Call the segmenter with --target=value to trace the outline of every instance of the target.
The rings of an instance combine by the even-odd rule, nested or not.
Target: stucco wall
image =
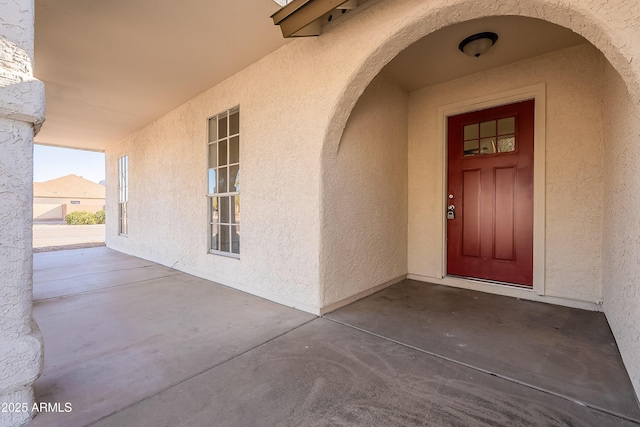
[[[324,161],[323,180],[323,236],[321,258],[323,262],[321,270],[322,307],[328,306],[350,296],[407,274],[407,130],[408,94],[396,84],[379,75],[365,91],[352,112],[343,134],[338,152]]]
[[[602,146],[601,91],[603,75],[603,59],[600,53],[590,45],[585,44],[453,81],[415,91],[410,94],[409,135],[409,273],[423,276],[442,277],[443,263],[443,237],[444,164],[443,159],[444,141],[439,140],[437,108],[445,105],[539,83],[546,83],[546,106],[546,295],[592,302],[597,302],[601,297],[601,273],[602,169]]]
[[[115,223],[108,233],[108,245],[240,287],[250,286],[252,291],[317,306],[321,297],[318,289],[320,256],[320,164],[323,151],[336,152],[347,120],[358,98],[382,66],[413,41],[450,23],[499,14],[518,14],[545,19],[568,27],[584,36],[600,49],[637,92],[640,61],[631,61],[640,55],[636,41],[640,25],[632,18],[640,13],[627,2],[606,3],[594,8],[585,0],[546,1],[536,0],[479,2],[470,0],[440,0],[429,2],[396,0],[380,2],[370,1],[348,19],[325,27],[322,37],[296,40],[254,64],[158,121],[109,149],[112,167],[118,155],[131,152],[131,230],[129,239],[116,237]],[[204,146],[206,117],[237,104],[241,105],[243,129],[243,258],[239,261],[194,254],[206,248],[204,196]],[[173,215],[160,201],[174,196],[177,204],[185,208]],[[156,229],[169,230],[163,238],[145,230],[140,236],[143,223],[150,221]],[[286,277],[273,273],[284,269],[293,270]],[[577,295],[571,290],[572,297],[587,298],[593,295]],[[113,200],[116,191],[112,185],[110,192]],[[111,168],[111,184],[116,174]],[[155,182],[145,187],[143,180]]]
[[[85,200],[84,204],[71,204],[67,203],[61,204],[55,204],[33,203],[33,220],[64,220],[67,215],[73,212],[86,212],[95,213],[105,209],[105,204],[89,204],[92,201]],[[98,202],[97,200],[93,200],[94,203]]]
[[[617,342],[619,348],[637,394],[640,395],[640,153],[638,149],[640,143],[640,101],[632,98],[619,75],[608,63],[605,71],[604,100],[603,105],[606,141],[604,153],[604,168],[606,172],[604,182],[605,191],[603,233],[603,288],[604,310]]]
[[[33,168],[32,160],[34,129],[44,118],[44,91],[41,83],[32,77],[33,32],[33,1],[12,0],[2,4],[2,13],[0,17],[0,404],[17,403],[26,405],[27,411],[7,411],[4,405],[0,415],[0,425],[8,427],[22,425],[33,415],[30,410],[34,399],[32,384],[39,375],[42,365],[42,338],[36,324],[32,318],[32,274],[31,219]]]
[[[485,16],[515,14],[548,20],[576,31],[596,46],[623,77],[634,101],[640,98],[640,13],[636,1],[596,2],[589,0],[495,0],[479,2],[475,0],[440,0],[426,1],[400,0],[370,1],[348,18],[324,27],[322,37],[295,40],[120,143],[114,144],[107,151],[109,218],[117,218],[116,160],[119,155],[130,154],[130,238],[118,237],[115,220],[108,226],[107,243],[113,248],[145,257],[274,299],[314,309],[322,304],[318,265],[331,265],[328,251],[320,252],[321,235],[327,233],[321,220],[321,162],[337,153],[345,126],[358,99],[383,66],[411,43],[447,25]],[[243,203],[242,257],[239,261],[206,255],[205,160],[205,118],[239,103],[241,107]],[[579,267],[568,272],[571,284],[559,287],[549,283],[549,292],[592,300],[599,294],[598,285],[578,286],[577,278],[601,270],[580,262]],[[587,190],[581,187],[565,201],[556,200],[555,207],[570,206],[569,212],[553,213],[588,223],[588,235],[595,233],[595,214],[589,189],[588,209],[584,216],[575,203],[582,202]],[[595,90],[593,86],[569,76],[563,68],[549,61],[548,67],[563,76],[555,90],[565,91],[572,101],[579,98],[571,86]],[[510,73],[501,83],[492,83],[493,90],[517,82],[520,86],[528,79]],[[547,189],[553,195],[565,194],[576,178],[562,171],[569,184]],[[563,146],[559,146],[546,166],[557,173]],[[585,175],[574,158],[561,168]],[[533,84],[542,78],[521,69]],[[560,280],[563,273],[559,264],[551,280]],[[573,114],[556,106],[546,111],[564,114]],[[594,58],[590,63],[598,65],[597,55],[585,53],[582,58]],[[572,243],[577,245],[587,239],[572,235]],[[621,228],[637,226],[623,218]],[[588,243],[585,256],[596,256]],[[577,156],[592,166],[594,157],[587,158]],[[166,209],[167,201],[182,209]],[[557,219],[549,218],[551,227],[557,226]],[[585,178],[596,179],[591,170]],[[542,77],[551,73],[541,68]],[[580,69],[591,76],[592,70]]]
[[[33,220],[61,220],[64,218],[63,211],[63,206],[60,204],[47,204],[40,203],[36,204],[33,204]]]
[[[309,126],[329,116],[322,88],[329,86],[330,75],[313,72],[319,67],[312,59],[313,46],[305,45],[278,51],[239,73],[122,141],[107,148],[107,218],[117,219],[117,158],[123,155],[129,155],[129,237],[118,236],[117,221],[108,221],[106,242],[109,247],[145,258],[292,306],[315,312],[319,306],[319,202],[320,150],[324,126]],[[207,118],[236,105],[240,106],[241,213],[241,251],[240,260],[207,253]],[[295,76],[287,68],[292,56],[305,58]],[[310,74],[315,82],[308,87]]]
[[[83,205],[87,204],[92,205],[102,205],[105,203],[105,199],[79,198],[57,198],[37,197],[33,197],[33,204],[71,204],[71,201],[79,201]]]

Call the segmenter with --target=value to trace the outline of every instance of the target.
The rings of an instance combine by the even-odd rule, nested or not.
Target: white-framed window
[[[128,235],[128,217],[127,213],[128,195],[128,186],[129,182],[128,177],[128,155],[118,158],[118,168],[119,190],[119,201],[118,206],[119,212],[118,216],[119,220],[119,235]]]
[[[208,119],[208,178],[209,252],[228,256],[239,257],[240,251],[240,131],[239,123],[240,119],[239,107],[235,107]]]

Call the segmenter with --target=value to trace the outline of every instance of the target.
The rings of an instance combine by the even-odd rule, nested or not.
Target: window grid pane
[[[240,252],[239,231],[239,199],[240,184],[239,180],[240,162],[239,156],[240,148],[240,117],[239,108],[237,107],[221,113],[209,119],[208,126],[208,168],[207,173],[209,202],[209,225],[210,251],[227,253],[238,257]]]
[[[463,157],[470,157],[491,154],[506,153],[515,151],[516,145],[516,137],[515,133],[516,117],[510,117],[465,125],[463,128]]]
[[[118,222],[119,226],[119,235],[128,235],[128,215],[127,211],[128,193],[128,156],[126,155],[118,158],[118,174],[119,196]]]

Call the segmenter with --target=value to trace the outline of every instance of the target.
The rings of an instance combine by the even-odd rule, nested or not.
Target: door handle
[[[447,206],[447,219],[450,220],[454,220],[455,218],[455,205],[451,204]]]

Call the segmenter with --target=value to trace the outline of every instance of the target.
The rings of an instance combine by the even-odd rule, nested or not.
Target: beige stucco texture
[[[640,93],[640,11],[636,1],[546,0],[432,0],[370,0],[348,18],[326,26],[321,37],[295,40],[107,150],[108,217],[117,218],[117,157],[129,155],[129,237],[118,236],[117,223],[111,220],[107,228],[107,246],[315,313],[411,273],[441,278],[443,265],[444,141],[437,136],[439,106],[533,85],[544,84],[546,109],[544,199],[544,293],[561,301],[583,301],[595,307],[601,298],[636,390],[640,392],[638,258],[640,247],[637,224],[640,208],[636,144],[640,143],[637,120]],[[388,62],[410,44],[445,26],[493,15],[519,15],[546,20],[573,30],[590,43],[512,64],[472,76],[407,93],[385,77],[374,79]],[[242,196],[241,253],[240,260],[207,253],[206,142],[207,118],[239,104],[240,108]]]
[[[620,76],[610,65],[606,63],[605,70],[604,101],[603,105],[604,119],[604,186],[603,243],[602,249],[603,263],[603,290],[604,310],[616,338],[617,343],[637,394],[640,395],[640,153],[638,146],[640,142],[640,98],[631,95]]]
[[[545,294],[594,303],[601,299],[602,180],[602,115],[603,57],[593,46],[585,44],[412,92],[410,96],[409,137],[409,274],[439,278],[443,277],[443,236],[444,188],[443,179],[445,172],[444,156],[445,144],[438,131],[438,108],[445,105],[476,98],[486,97],[522,87],[543,83],[546,87],[546,211],[545,250],[546,254]]]
[[[0,425],[8,427],[22,425],[32,416],[31,405],[34,400],[32,385],[40,373],[43,355],[42,338],[32,316],[32,273],[31,218],[33,169],[32,156],[34,131],[44,119],[43,85],[32,77],[33,32],[33,2],[13,0],[3,3],[0,19],[0,403],[2,407],[0,414]],[[7,408],[7,404],[19,403],[26,405],[18,410]]]
[[[286,70],[292,56],[308,57],[295,48],[280,50],[239,73],[107,150],[107,183],[117,183],[117,157],[129,155],[129,237],[118,236],[117,222],[108,223],[106,240],[109,247],[145,258],[307,311],[317,310],[319,303],[318,276],[320,143],[324,127],[310,125],[320,118],[329,116],[322,88],[330,86],[330,78],[321,74],[312,86],[305,80],[318,65],[306,58],[299,75]],[[240,105],[240,155],[242,179],[241,198],[241,258],[237,259],[208,254],[207,197],[207,118],[236,105]],[[118,187],[111,184],[107,189],[108,218],[117,218]],[[314,105],[324,106],[318,112]]]
[[[407,171],[408,93],[393,82],[379,75],[369,86],[359,100],[351,114],[337,152],[328,153],[323,166],[323,240],[321,257],[324,261],[321,276],[322,308],[371,289],[373,285],[382,285],[404,277],[407,273]]]

